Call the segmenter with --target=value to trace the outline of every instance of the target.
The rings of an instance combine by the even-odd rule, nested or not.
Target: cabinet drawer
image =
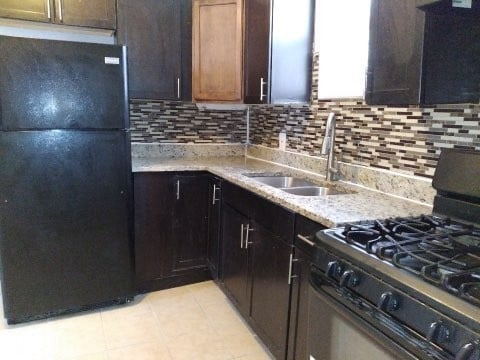
[[[222,198],[224,202],[230,205],[238,211],[249,218],[254,220],[286,242],[290,244],[293,242],[294,217],[294,213],[259,196],[249,191],[227,182],[223,184],[223,191]]]

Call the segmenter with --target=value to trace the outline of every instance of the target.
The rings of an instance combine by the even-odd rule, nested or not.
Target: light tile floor
[[[268,360],[273,359],[213,281],[200,283],[151,293],[136,297],[134,302],[130,304],[24,324],[8,326],[5,321],[0,322],[0,360],[171,360],[231,360],[235,359],[250,360]]]

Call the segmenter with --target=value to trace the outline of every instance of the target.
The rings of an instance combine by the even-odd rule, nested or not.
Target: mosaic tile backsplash
[[[217,110],[199,109],[195,104],[182,102],[143,100],[130,100],[131,142],[150,143],[193,143],[197,144],[212,143],[220,144],[235,143],[245,143],[246,137],[246,110]]]
[[[315,57],[313,75],[312,104],[287,106],[277,105],[255,105],[250,108],[250,142],[255,145],[261,145],[273,148],[278,147],[278,133],[284,129],[287,134],[287,150],[318,157],[321,148],[327,115],[332,111],[337,114],[337,156],[342,162],[390,170],[399,173],[432,178],[437,160],[442,148],[457,147],[480,150],[480,104],[452,105],[441,105],[424,108],[413,106],[399,108],[395,107],[369,106],[359,99],[322,101],[317,100],[317,57]],[[195,104],[177,102],[132,100],[130,106],[132,142],[181,143],[244,143],[246,138],[246,112],[242,110],[208,110],[198,109]]]
[[[429,178],[433,176],[439,154],[442,148],[451,148],[455,147],[480,150],[480,104],[440,105],[424,108],[416,106],[402,107],[369,106],[362,100],[317,101],[318,65],[318,57],[315,57],[313,71],[312,104],[287,106],[255,105],[250,112],[251,144],[277,148],[278,144],[278,133],[285,129],[287,136],[287,150],[309,155],[319,156],[321,149],[328,112],[335,112],[337,121],[336,146],[336,157],[343,162],[380,168],[411,175],[415,175]]]

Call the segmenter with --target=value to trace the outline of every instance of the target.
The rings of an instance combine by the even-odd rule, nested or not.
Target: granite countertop
[[[281,190],[261,183],[244,174],[269,173],[278,173],[306,178],[320,185],[326,185],[324,177],[275,164],[244,157],[188,158],[163,159],[159,158],[134,158],[132,160],[132,172],[207,171],[300,214],[327,227],[335,227],[347,223],[355,223],[382,218],[402,216],[413,216],[432,212],[431,206],[425,205],[391,196],[387,194],[371,190],[352,184],[339,181],[330,185],[349,193],[344,194],[316,197],[308,197],[289,194]]]

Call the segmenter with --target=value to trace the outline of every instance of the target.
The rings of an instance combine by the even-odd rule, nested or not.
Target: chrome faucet
[[[322,146],[321,155],[328,155],[327,161],[326,176],[326,181],[332,181],[336,180],[334,175],[337,174],[338,170],[335,166],[335,132],[336,124],[335,113],[331,112],[328,116],[324,140]]]

